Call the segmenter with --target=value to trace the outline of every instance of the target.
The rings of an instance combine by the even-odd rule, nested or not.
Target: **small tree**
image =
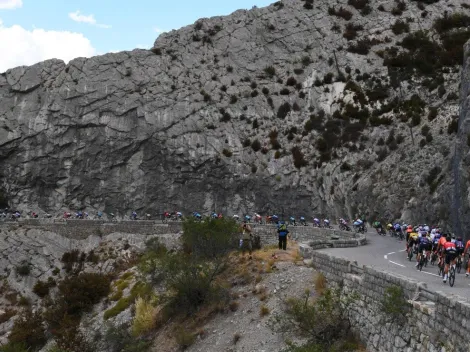
[[[183,222],[183,240],[185,251],[196,257],[204,259],[212,260],[226,255],[230,250],[234,249],[235,241],[238,230],[238,225],[234,220],[229,218],[213,219],[208,219],[202,222],[189,218]]]
[[[350,326],[350,322],[347,311],[356,298],[356,294],[348,295],[344,294],[340,289],[332,289],[326,288],[319,297],[312,298],[309,290],[306,290],[303,298],[290,298],[285,303],[285,309],[282,315],[278,314],[270,324],[276,331],[289,331],[297,334],[304,338],[308,341],[306,345],[299,347],[291,345],[290,351],[325,351],[338,350],[343,350],[340,346],[344,345],[351,335]]]

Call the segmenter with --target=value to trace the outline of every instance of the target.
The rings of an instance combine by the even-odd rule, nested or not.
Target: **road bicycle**
[[[413,256],[413,248],[411,245],[408,249],[408,253],[407,254],[409,261],[411,261]]]
[[[452,287],[454,286],[455,280],[456,265],[454,264],[450,267],[449,274],[449,278],[448,276],[449,281],[449,285]]]
[[[444,277],[444,260],[445,259],[441,258],[438,263],[438,275],[442,277]]]
[[[421,255],[420,260],[418,264],[418,268],[421,272],[423,267],[423,266],[427,266],[427,259],[428,261],[427,255],[427,251],[425,250],[423,250],[423,253]]]
[[[462,259],[460,255],[459,255],[456,262],[456,267],[457,273],[460,273],[462,268]]]
[[[430,263],[434,266],[438,257],[437,253],[436,252],[432,252],[431,257]]]

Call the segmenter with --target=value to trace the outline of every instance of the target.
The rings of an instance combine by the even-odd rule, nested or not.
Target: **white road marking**
[[[421,272],[426,274],[431,275],[438,277],[442,277],[442,276],[432,273],[424,271],[421,271]]]
[[[402,267],[406,267],[403,265],[389,260],[389,262],[399,266]]]

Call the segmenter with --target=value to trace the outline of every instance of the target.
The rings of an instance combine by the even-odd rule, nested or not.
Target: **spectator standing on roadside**
[[[242,254],[244,255],[246,250],[248,250],[250,260],[252,257],[252,231],[251,226],[247,223],[246,219],[241,226],[242,230],[242,241],[241,246]]]
[[[287,226],[284,221],[281,221],[280,223],[277,231],[279,236],[279,249],[286,250],[287,242],[287,236],[289,233],[288,229],[287,231]]]

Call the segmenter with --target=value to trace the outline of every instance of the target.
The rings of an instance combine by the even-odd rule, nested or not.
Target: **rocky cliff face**
[[[469,187],[470,183],[468,166],[470,165],[469,153],[470,141],[470,52],[470,41],[465,45],[465,53],[464,64],[462,72],[462,79],[460,99],[461,105],[458,129],[458,137],[455,146],[455,155],[453,161],[453,168],[454,186],[452,210],[452,221],[454,230],[463,235],[470,225],[469,218],[470,192]]]
[[[335,1],[283,0],[266,8],[235,12],[231,16],[199,20],[193,25],[160,36],[151,51],[137,50],[72,61],[68,65],[56,60],[10,70],[0,76],[0,143],[1,183],[13,206],[52,212],[62,208],[102,209],[123,214],[132,210],[152,212],[174,209],[236,213],[257,211],[299,215],[328,214],[332,217],[363,215],[373,217],[434,221],[448,218],[447,186],[458,112],[458,90],[463,43],[470,37],[467,27],[470,10],[459,1],[389,2],[366,0]]]

